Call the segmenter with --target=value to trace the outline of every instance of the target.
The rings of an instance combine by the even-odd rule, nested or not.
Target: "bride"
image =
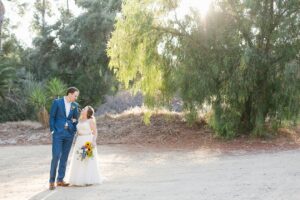
[[[77,126],[77,138],[75,143],[71,160],[69,182],[71,185],[80,186],[84,186],[102,183],[103,179],[100,175],[98,163],[96,143],[97,133],[96,123],[94,115],[94,109],[90,106],[86,106],[81,112],[80,119]],[[86,147],[90,152],[84,153],[82,147]]]

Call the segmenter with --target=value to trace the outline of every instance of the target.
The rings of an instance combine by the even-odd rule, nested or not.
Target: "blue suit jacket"
[[[50,112],[50,132],[54,131],[54,134],[64,132],[64,128],[67,121],[68,125],[68,131],[73,134],[76,132],[77,128],[76,128],[78,121],[79,114],[78,109],[78,104],[74,102],[72,103],[71,104],[71,108],[70,112],[68,116],[66,116],[66,111],[65,107],[64,98],[60,98],[53,101]],[[76,122],[72,122],[74,121],[71,119],[76,119]]]

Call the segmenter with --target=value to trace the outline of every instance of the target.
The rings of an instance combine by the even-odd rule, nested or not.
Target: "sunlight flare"
[[[182,16],[186,15],[192,10],[198,11],[203,18],[206,17],[207,13],[209,10],[210,5],[212,4],[213,0],[181,0],[180,4],[179,5],[178,13],[181,17]]]

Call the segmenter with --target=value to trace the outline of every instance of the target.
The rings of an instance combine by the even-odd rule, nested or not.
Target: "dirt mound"
[[[97,121],[98,122],[99,142],[101,144],[131,144],[145,146],[176,148],[211,148],[225,150],[231,150],[242,149],[248,151],[254,150],[285,149],[291,149],[300,147],[300,131],[296,132],[295,130],[283,129],[280,130],[277,136],[273,136],[264,139],[258,138],[253,138],[250,136],[242,136],[232,140],[227,140],[216,138],[213,132],[204,121],[199,122],[192,126],[188,126],[181,115],[177,113],[161,113],[153,114],[151,118],[151,124],[147,126],[143,122],[143,113],[133,114],[129,113],[116,116],[111,116],[99,117]]]
[[[126,112],[119,115],[108,115],[97,117],[98,137],[98,144],[118,144],[137,145],[164,148],[210,148],[228,150],[242,149],[247,151],[263,149],[287,149],[298,148],[300,145],[300,127],[293,130],[287,129],[280,129],[279,134],[265,139],[255,138],[248,136],[244,136],[231,140],[226,140],[215,138],[212,130],[206,125],[204,121],[199,122],[192,126],[188,126],[181,114],[177,113],[163,112],[154,113],[151,117],[151,125],[145,125],[143,121],[143,112]],[[51,144],[51,136],[48,129],[44,129],[39,123],[33,122],[26,121],[22,122],[11,122],[0,124],[0,145]]]
[[[1,123],[0,126],[0,145],[7,144],[48,144],[52,141],[50,141],[50,137],[48,129],[44,129],[41,124],[37,122],[27,121],[20,121],[18,122],[13,122]]]

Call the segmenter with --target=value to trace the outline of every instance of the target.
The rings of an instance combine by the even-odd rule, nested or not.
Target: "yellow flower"
[[[91,146],[91,142],[86,142],[85,145],[86,148],[90,148]]]

